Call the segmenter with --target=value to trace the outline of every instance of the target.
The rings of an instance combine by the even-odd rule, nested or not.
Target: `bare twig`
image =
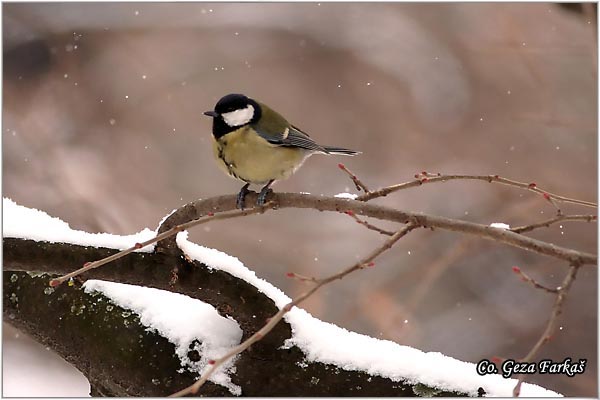
[[[281,309],[281,310],[268,320],[266,324],[258,331],[245,341],[217,360],[211,360],[211,366],[201,377],[196,383],[172,395],[171,397],[178,397],[196,393],[220,365],[249,348],[252,344],[260,340],[274,328],[287,312],[308,298],[323,286],[331,282],[342,278],[355,271],[372,265],[373,261],[382,253],[392,247],[396,242],[419,225],[409,223],[404,227],[398,231],[384,243],[365,258],[351,266],[341,271],[326,278],[320,279],[314,279],[314,285],[306,292],[296,298]]]
[[[557,294],[559,290],[556,288],[549,288],[539,283],[521,270],[518,266],[513,266],[512,269],[515,274],[519,275],[524,282],[528,282],[529,283],[534,287],[545,291],[549,293]]]
[[[368,222],[357,217],[353,211],[345,211],[344,213],[349,216],[353,218],[356,222],[366,227],[366,228],[387,236],[391,236],[395,233],[394,232],[388,231],[378,227]]]
[[[296,279],[300,281],[307,282],[317,282],[318,279],[314,277],[310,277],[306,276],[296,273],[292,272],[285,273],[287,277]]]
[[[572,264],[570,267],[568,272],[560,287],[558,288],[556,300],[553,306],[550,318],[542,335],[529,352],[520,362],[530,362],[540,350],[542,346],[552,338],[558,318],[562,312],[562,308],[567,294],[572,284],[576,277],[579,268],[579,264]],[[521,385],[524,379],[524,374],[517,375],[517,383],[513,390],[513,396],[519,397]]]
[[[216,215],[211,212],[207,212],[205,217],[184,223],[176,226],[148,240],[141,243],[137,243],[132,247],[121,251],[108,257],[95,261],[86,263],[83,267],[70,273],[51,280],[49,284],[54,287],[59,285],[67,280],[92,269],[97,268],[110,262],[125,256],[137,250],[176,234],[194,226],[206,223],[215,220],[222,220],[266,212],[272,205],[271,201],[262,206],[249,209],[232,211],[220,213]]]
[[[348,169],[347,168],[344,164],[341,163],[337,165],[340,169],[347,173],[352,180],[355,185],[356,189],[359,191],[363,190],[365,194],[369,194],[370,192],[366,185],[353,173]]]
[[[361,201],[368,201],[375,198],[386,196],[391,193],[401,190],[422,185],[426,183],[443,182],[454,180],[474,180],[485,181],[491,183],[498,183],[528,190],[539,194],[552,203],[555,201],[580,205],[597,208],[597,203],[570,198],[552,193],[539,188],[535,183],[525,183],[501,177],[497,175],[453,175],[431,174],[423,172],[420,174],[415,175],[415,180],[382,188],[359,196],[356,200]],[[556,207],[556,203],[553,203]]]
[[[512,228],[509,230],[516,233],[522,233],[531,231],[538,228],[544,227],[548,227],[552,224],[562,221],[585,221],[589,222],[597,220],[597,216],[593,215],[560,215],[553,218],[537,223],[529,225]]]
[[[556,215],[559,216],[563,215],[560,207],[557,202],[551,195],[547,193],[543,193],[543,195],[544,199],[548,201],[556,210],[557,211]]]

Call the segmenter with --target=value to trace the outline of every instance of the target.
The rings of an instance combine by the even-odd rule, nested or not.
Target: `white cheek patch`
[[[245,109],[240,109],[230,112],[221,114],[225,122],[230,126],[241,126],[246,124],[253,118],[254,114],[254,108],[252,105],[248,105]]]

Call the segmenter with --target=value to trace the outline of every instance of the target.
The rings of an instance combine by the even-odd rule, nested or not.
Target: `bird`
[[[287,179],[298,169],[309,156],[316,154],[353,156],[362,153],[345,148],[318,144],[305,132],[290,123],[281,115],[265,104],[241,94],[233,93],[223,96],[216,104],[212,110],[203,113],[213,119],[212,133],[213,141],[213,152],[219,166],[227,175],[245,182],[237,196],[236,207],[243,210],[245,206],[245,198],[248,193],[250,184],[264,185],[258,194],[256,206],[264,206],[267,196],[272,192],[271,185],[276,181]]]

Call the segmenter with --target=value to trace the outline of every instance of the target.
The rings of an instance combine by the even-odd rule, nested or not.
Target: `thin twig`
[[[522,233],[531,231],[538,228],[544,227],[548,227],[552,224],[562,221],[585,221],[589,222],[598,220],[596,215],[560,215],[553,218],[533,224],[529,225],[522,226],[509,229],[511,231],[517,233]]]
[[[361,201],[368,201],[375,198],[386,196],[391,193],[404,189],[423,185],[427,183],[444,182],[454,180],[476,180],[485,181],[491,183],[497,183],[522,188],[537,193],[541,195],[550,202],[556,201],[575,204],[597,208],[597,203],[595,203],[571,198],[551,193],[538,187],[535,183],[525,183],[501,177],[497,175],[453,175],[431,174],[424,172],[423,173],[415,175],[416,179],[411,181],[382,188],[359,196],[356,200]]]
[[[526,356],[520,362],[531,362],[531,361],[539,351],[543,345],[551,339],[554,332],[558,317],[562,312],[562,308],[567,294],[572,284],[576,277],[579,268],[579,264],[572,264],[566,276],[558,290],[556,299],[552,309],[551,315],[544,332]],[[513,397],[519,397],[521,385],[524,379],[524,374],[517,375],[517,383],[513,390]]]
[[[543,290],[549,293],[557,294],[560,291],[556,288],[550,288],[543,285],[539,283],[521,270],[518,266],[513,266],[512,268],[514,273],[518,275],[519,275],[524,282],[528,282],[529,283],[536,288]]]
[[[355,271],[372,265],[374,259],[378,257],[383,252],[391,248],[396,242],[419,225],[410,223],[398,231],[384,243],[365,258],[353,265],[341,271],[326,278],[314,280],[315,284],[306,292],[296,298],[281,309],[281,310],[268,320],[266,324],[258,331],[245,341],[217,360],[210,360],[211,367],[203,374],[199,380],[192,385],[170,396],[171,397],[179,397],[191,394],[195,394],[220,365],[249,348],[252,344],[260,340],[274,328],[287,312],[308,298],[323,286],[331,282],[342,278]]]
[[[261,206],[250,209],[230,211],[215,214],[208,212],[204,217],[178,225],[152,238],[141,243],[136,243],[134,246],[99,260],[86,263],[83,267],[63,276],[50,280],[49,285],[53,287],[57,286],[69,279],[81,274],[92,269],[97,268],[110,262],[125,256],[137,250],[176,234],[194,226],[206,223],[215,220],[222,220],[261,213],[271,209],[272,203],[268,202]]]
[[[356,189],[359,191],[363,190],[365,194],[369,194],[370,192],[366,185],[353,173],[348,169],[347,168],[344,164],[341,163],[337,165],[340,169],[347,173],[352,180],[355,185]]]
[[[345,214],[350,216],[351,217],[358,223],[366,227],[366,228],[387,236],[391,236],[395,233],[394,232],[388,231],[371,224],[365,220],[359,219],[353,211],[348,210],[344,212]]]
[[[303,282],[317,282],[317,279],[314,277],[310,277],[296,273],[292,272],[289,272],[285,274],[287,277],[296,279]]]

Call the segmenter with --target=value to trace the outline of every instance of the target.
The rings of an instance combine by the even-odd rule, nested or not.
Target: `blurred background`
[[[595,4],[492,3],[486,4],[337,4],[85,3],[26,4],[4,3],[3,8],[3,195],[25,206],[37,208],[66,221],[75,229],[124,234],[155,227],[168,212],[194,199],[237,193],[241,185],[218,170],[211,152],[211,120],[201,114],[225,94],[236,91],[266,102],[321,143],[362,150],[355,158],[312,157],[294,177],[275,186],[275,190],[329,195],[357,191],[336,163],[343,162],[372,189],[409,180],[419,171],[498,175],[536,184],[551,192],[595,202],[597,191],[597,30]],[[490,357],[519,358],[525,355],[543,331],[555,297],[521,282],[510,268],[515,265],[547,286],[559,286],[567,270],[565,263],[494,243],[449,232],[424,230],[413,233],[380,259],[376,268],[357,273],[323,289],[303,305],[318,318],[361,333],[474,362]],[[320,278],[346,267],[385,239],[344,216],[304,210],[282,210],[275,213],[207,225],[190,232],[192,241],[230,253],[292,297],[305,290],[302,283],[284,278],[287,271]],[[515,227],[553,217],[556,210],[539,196],[518,189],[479,182],[451,182],[410,189],[376,201],[389,206],[482,223],[503,222]],[[588,360],[586,373],[573,378],[551,375],[531,376],[526,379],[569,396],[597,396],[597,268],[586,267],[581,270],[566,303],[558,332],[537,358]],[[61,367],[12,329],[4,329],[4,395],[31,395],[32,386],[17,379],[42,379],[29,372],[30,364]],[[533,232],[531,236],[583,251],[597,252],[596,224],[567,222]],[[596,210],[564,205],[565,213],[596,214]],[[88,391],[83,381],[79,396]]]

